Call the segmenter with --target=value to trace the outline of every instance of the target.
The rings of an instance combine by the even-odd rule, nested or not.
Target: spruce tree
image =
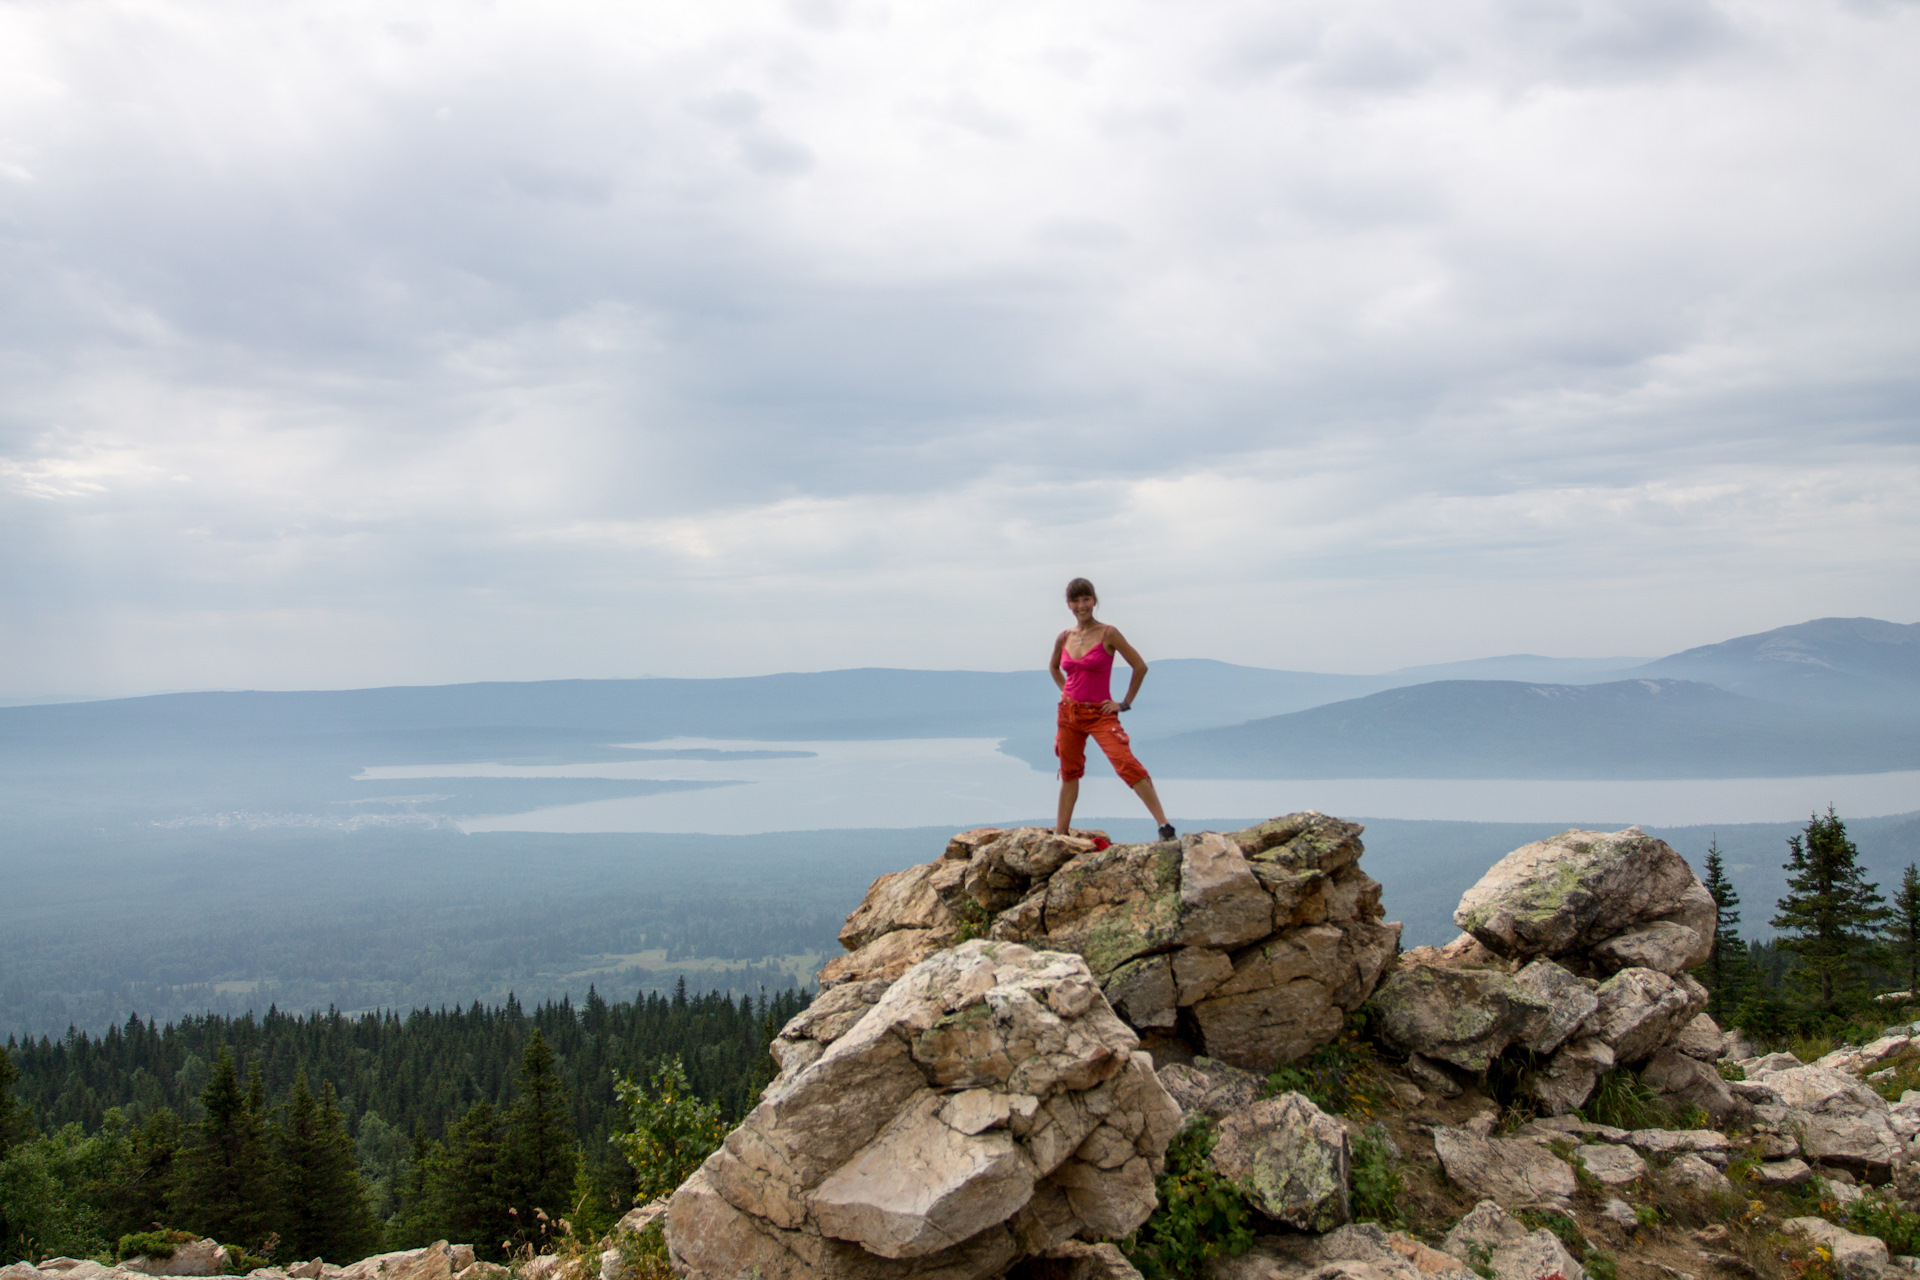
[[[379,1233],[368,1206],[353,1145],[330,1083],[324,1084],[321,1098],[316,1103],[303,1068],[299,1071],[278,1137],[280,1203],[282,1207],[279,1232],[284,1250],[296,1260],[320,1256],[349,1261],[371,1252]]]
[[[125,1181],[116,1191],[109,1216],[110,1237],[152,1230],[164,1224],[168,1216],[168,1198],[175,1180],[175,1165],[183,1139],[183,1126],[171,1110],[163,1107],[155,1111],[132,1133],[130,1158]]]
[[[1697,971],[1709,991],[1708,1012],[1717,1019],[1724,1020],[1740,1003],[1741,989],[1745,986],[1749,967],[1745,944],[1738,934],[1740,900],[1725,872],[1723,857],[1713,838],[1706,853],[1704,886],[1713,898],[1717,909],[1716,928],[1709,957]]]
[[[520,1096],[510,1113],[507,1128],[511,1158],[513,1201],[524,1238],[531,1240],[538,1236],[538,1213],[544,1211],[551,1219],[565,1216],[571,1208],[570,1200],[577,1167],[577,1152],[567,1090],[555,1070],[555,1054],[540,1031],[535,1029],[524,1051],[519,1082]]]
[[[0,1159],[4,1158],[11,1146],[24,1138],[28,1127],[21,1106],[11,1093],[18,1078],[18,1072],[7,1049],[0,1048]]]
[[[521,1235],[512,1197],[503,1128],[498,1111],[484,1098],[471,1107],[449,1130],[443,1147],[429,1155],[426,1182],[427,1215],[438,1213],[441,1221],[433,1229],[450,1237],[470,1241],[481,1256],[500,1260]]]
[[[272,1157],[264,1121],[256,1105],[257,1088],[242,1092],[231,1050],[223,1046],[201,1099],[206,1118],[194,1127],[197,1141],[174,1159],[177,1175],[171,1204],[174,1224],[252,1250],[260,1250],[277,1216],[272,1199]]]
[[[1825,816],[1813,815],[1803,833],[1789,838],[1790,857],[1787,863],[1789,893],[1778,901],[1778,913],[1770,923],[1783,932],[1778,945],[1794,957],[1788,978],[1805,1007],[1816,1019],[1845,1014],[1863,998],[1868,967],[1877,960],[1880,928],[1890,915],[1876,884],[1866,882],[1858,865],[1858,851],[1831,805]]]
[[[1910,998],[1920,989],[1920,866],[1910,862],[1903,872],[1900,888],[1894,896],[1892,925],[1889,931],[1891,949],[1898,973],[1904,975]]]

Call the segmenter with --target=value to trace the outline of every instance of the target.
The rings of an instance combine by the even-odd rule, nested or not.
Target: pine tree
[[[257,1088],[241,1091],[231,1049],[222,1047],[202,1097],[205,1119],[195,1127],[197,1142],[174,1159],[177,1170],[171,1215],[175,1224],[254,1251],[260,1248],[277,1215],[272,1200],[272,1158],[264,1122],[256,1106]],[[253,1077],[256,1084],[260,1076],[256,1061]]]
[[[1820,1017],[1846,1013],[1863,998],[1867,969],[1877,958],[1880,927],[1890,914],[1876,884],[1865,882],[1858,864],[1858,851],[1831,805],[1826,816],[1813,815],[1804,833],[1789,838],[1789,893],[1779,900],[1772,926],[1783,931],[1779,946],[1794,956],[1788,979],[1810,1011]]]
[[[284,1249],[296,1260],[320,1256],[351,1261],[371,1251],[379,1231],[369,1209],[354,1150],[330,1082],[323,1085],[322,1096],[316,1103],[304,1069],[299,1070],[278,1138],[280,1204],[282,1208],[279,1231]]]
[[[1708,1013],[1724,1022],[1729,1013],[1739,1006],[1742,990],[1747,984],[1749,965],[1745,944],[1738,934],[1740,900],[1725,872],[1723,857],[1715,839],[1710,841],[1706,856],[1704,886],[1713,898],[1717,909],[1716,928],[1709,957],[1697,971],[1709,991]]]
[[[1900,887],[1893,900],[1893,916],[1889,936],[1893,958],[1897,965],[1897,972],[1904,974],[1910,995],[1920,989],[1920,866],[1910,862],[1903,872]]]
[[[513,1201],[524,1238],[531,1239],[536,1233],[539,1211],[558,1219],[570,1210],[570,1196],[577,1168],[577,1155],[567,1090],[555,1071],[555,1053],[537,1028],[526,1044],[519,1081],[520,1096],[509,1115],[507,1131],[511,1159]]]

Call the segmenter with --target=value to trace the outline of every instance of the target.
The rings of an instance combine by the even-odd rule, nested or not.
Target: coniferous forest
[[[775,1070],[766,1043],[806,1002],[799,993],[688,996],[683,989],[611,1005],[592,990],[579,1007],[564,999],[527,1012],[511,996],[503,1006],[377,1014],[190,1018],[161,1027],[135,1018],[105,1034],[9,1043],[0,1065],[0,1246],[14,1258],[138,1251],[141,1234],[167,1228],[211,1236],[277,1262],[323,1255],[335,1261],[455,1235],[493,1258],[538,1237],[542,1215],[606,1224],[633,1203],[637,1175],[616,1141],[627,1129],[628,1103],[645,1096],[648,1081],[674,1080],[721,1117],[738,1120]]]

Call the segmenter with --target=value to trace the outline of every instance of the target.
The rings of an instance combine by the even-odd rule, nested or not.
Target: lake
[[[1051,820],[1057,780],[1000,752],[991,737],[851,741],[786,742],[679,739],[630,745],[642,750],[783,751],[805,753],[784,758],[658,759],[542,766],[479,763],[375,767],[358,778],[575,777],[728,783],[718,787],[582,803],[462,821],[463,830],[575,833],[678,832],[729,835],[802,830],[993,825]],[[1799,821],[1831,804],[1850,819],[1920,811],[1920,771],[1821,777],[1620,781],[1369,779],[1279,781],[1167,779],[1158,785],[1172,820],[1263,817],[1308,808],[1348,817],[1495,822],[1551,822],[1604,828]],[[1083,783],[1076,824],[1144,816],[1140,804],[1099,761]]]

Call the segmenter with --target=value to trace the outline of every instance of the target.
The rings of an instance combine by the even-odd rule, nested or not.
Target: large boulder
[[[1497,955],[1524,959],[1586,953],[1609,968],[1648,967],[1675,974],[1706,959],[1717,918],[1714,902],[1684,859],[1665,843],[1632,826],[1616,834],[1574,830],[1514,850],[1493,866],[1462,898],[1454,917],[1456,924]],[[1609,951],[1601,946],[1617,938]]]
[[[1400,925],[1382,922],[1379,885],[1359,869],[1361,826],[1305,811],[1229,834],[1199,833],[1174,841],[1101,847],[1093,832],[1062,836],[1037,828],[969,831],[951,841],[942,859],[877,879],[840,934],[849,953],[828,963],[818,977],[823,988],[893,979],[919,960],[969,933],[1082,956],[1114,1010],[1167,1062],[1199,1053],[1262,1073],[1330,1041],[1370,993],[1397,949]]]
[[[1449,1063],[1470,1071],[1482,1071],[1509,1046],[1543,1037],[1555,1020],[1556,1008],[1534,988],[1499,970],[1454,968],[1433,964],[1404,964],[1381,983],[1370,1002],[1379,1034],[1399,1051]]]
[[[1848,1075],[1816,1066],[1800,1066],[1766,1073],[1764,1083],[1788,1110],[1787,1127],[1798,1134],[1802,1152],[1810,1160],[1839,1165],[1876,1174],[1884,1172],[1904,1160],[1904,1145],[1892,1122],[1889,1104],[1871,1089]]]
[[[1784,1230],[1803,1235],[1826,1250],[1831,1259],[1833,1270],[1844,1280],[1877,1280],[1891,1273],[1889,1251],[1885,1242],[1878,1238],[1850,1232],[1822,1218],[1808,1216],[1787,1219],[1782,1225]]]
[[[1587,1031],[1610,1046],[1618,1063],[1631,1065],[1647,1060],[1677,1036],[1708,1003],[1708,991],[1684,973],[1677,978],[1651,969],[1633,968],[1621,970],[1597,988],[1598,1007],[1587,1024]]]
[[[1752,1106],[1734,1093],[1715,1067],[1670,1045],[1655,1054],[1640,1073],[1640,1080],[1656,1092],[1676,1099],[1682,1103],[1700,1106],[1718,1125],[1744,1124],[1752,1118]]]
[[[1482,1200],[1449,1231],[1442,1246],[1450,1256],[1491,1271],[1495,1280],[1585,1280],[1586,1272],[1554,1234],[1544,1229],[1530,1230],[1491,1200]]]
[[[1245,1190],[1254,1207],[1270,1218],[1302,1230],[1324,1233],[1348,1221],[1350,1148],[1346,1128],[1300,1093],[1291,1092],[1257,1102],[1224,1118],[1219,1124],[1211,1160],[1218,1172]]]
[[[1081,957],[975,939],[917,962],[849,1023],[858,999],[782,1033],[782,1071],[747,1118],[669,1202],[666,1236],[675,1262],[696,1280],[756,1271],[764,1280],[917,1277],[981,1280],[1068,1240],[1125,1236],[1156,1204],[1153,1180],[1180,1117],[1132,1031],[1115,1016]]]
[[[1567,1204],[1578,1187],[1572,1167],[1547,1148],[1525,1139],[1490,1138],[1467,1129],[1440,1126],[1432,1131],[1437,1156],[1448,1178],[1470,1194],[1498,1202]]]

